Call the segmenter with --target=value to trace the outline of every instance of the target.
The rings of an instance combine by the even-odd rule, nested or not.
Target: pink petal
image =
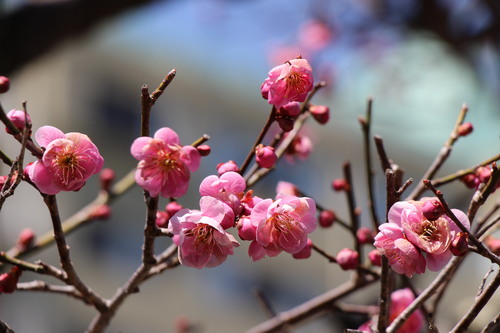
[[[161,128],[155,132],[154,137],[154,139],[158,139],[163,141],[168,145],[180,145],[180,141],[178,136],[176,132],[169,128],[165,127]]]
[[[35,134],[35,138],[38,144],[43,147],[48,147],[49,143],[56,139],[65,138],[65,137],[64,133],[60,130],[52,126],[43,126],[37,130]]]

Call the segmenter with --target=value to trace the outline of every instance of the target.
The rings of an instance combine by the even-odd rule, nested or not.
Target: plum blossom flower
[[[311,67],[306,59],[300,59],[289,60],[285,64],[274,67],[269,73],[269,77],[264,82],[261,87],[262,96],[278,109],[286,104],[290,102],[304,102],[307,95],[313,88],[313,77]]]
[[[93,144],[89,137],[83,134],[74,132],[65,134],[60,130],[51,126],[42,126],[35,134],[35,138],[39,145],[45,148],[42,158],[33,163],[28,165],[25,169],[31,179],[42,193],[51,195],[56,194],[62,191],[77,191],[84,186],[88,178],[100,171],[103,165],[103,159],[99,152],[98,148]]]
[[[141,137],[136,139],[131,146],[131,155],[139,161],[135,177],[137,184],[146,190],[150,192],[151,196],[178,197],[184,195],[187,191],[190,177],[190,173],[195,171],[199,168],[200,162],[200,155],[197,149],[191,146],[181,146],[178,136],[172,129],[164,127],[156,131],[153,138],[149,137]]]
[[[420,274],[425,272],[425,259],[417,247],[416,247],[406,239],[405,239],[401,228],[393,223],[385,223],[379,226],[380,232],[376,235],[374,244],[382,254],[387,257],[392,268],[397,274],[404,274],[408,277],[412,277],[415,273]]]
[[[250,256],[255,260],[260,259],[266,255],[274,256],[283,251],[294,254],[302,250],[307,244],[308,234],[315,230],[317,226],[316,215],[316,205],[312,199],[305,197],[300,198],[292,195],[278,194],[276,201],[269,199],[262,200],[256,204],[251,213],[250,218],[250,223],[256,226],[256,237],[249,249]]]
[[[447,216],[443,215],[432,221],[427,220],[423,213],[423,207],[427,201],[434,200],[436,198],[424,198],[420,201],[403,201],[395,203],[389,211],[388,216],[389,223],[393,223],[401,227],[406,239],[414,245],[425,252],[426,256],[427,267],[433,271],[438,271],[451,259],[452,253],[449,248],[451,243],[460,231],[459,227]],[[470,223],[466,215],[461,211],[457,209],[452,209],[453,213],[466,228],[470,230]]]
[[[242,176],[239,173],[230,171],[223,174],[219,177],[212,175],[205,178],[200,184],[199,191],[201,196],[211,196],[221,201],[230,207],[236,216],[240,213],[242,209],[240,201],[243,196],[246,187],[246,183]]]
[[[275,164],[277,160],[277,156],[275,152],[273,147],[269,146],[265,146],[261,144],[259,144],[255,149],[255,155],[257,164],[261,167],[266,168],[272,168]]]
[[[225,205],[217,199],[207,196],[200,198],[200,210],[180,209],[170,220],[171,229],[174,235],[174,241],[179,247],[179,260],[183,265],[200,269],[204,267],[214,267],[219,265],[225,261],[228,255],[232,255],[234,246],[238,248],[239,244],[233,236],[225,231],[221,224],[226,214]]]
[[[395,290],[391,295],[391,303],[389,311],[389,322],[392,323],[399,315],[402,312],[416,299],[413,293],[409,288]],[[424,317],[420,309],[411,314],[402,326],[398,329],[397,333],[418,333],[422,329],[424,321]],[[358,329],[365,332],[373,332],[370,328],[372,321],[370,320],[364,324],[360,327]]]

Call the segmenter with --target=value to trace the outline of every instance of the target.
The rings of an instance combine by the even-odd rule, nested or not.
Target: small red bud
[[[309,107],[309,111],[316,121],[321,124],[325,124],[329,121],[330,115],[330,111],[329,107],[322,105],[312,105]]]
[[[111,185],[115,178],[115,173],[112,169],[108,168],[106,168],[102,170],[100,174],[101,188],[106,191],[109,191]]]
[[[265,146],[261,144],[259,144],[255,149],[255,155],[257,164],[261,167],[266,168],[272,168],[275,164],[277,160],[277,157],[275,153],[274,148],[269,146]]]
[[[280,127],[284,132],[288,132],[292,130],[294,127],[294,121],[292,118],[286,117],[277,117],[276,119]]]
[[[491,168],[487,166],[482,166],[477,168],[475,173],[480,183],[487,183],[489,180],[491,176],[491,172],[492,172]]]
[[[4,273],[0,275],[0,293],[13,293],[16,289],[18,280],[21,275],[22,272],[20,268],[14,265],[8,273]]]
[[[468,234],[463,232],[459,232],[451,243],[450,248],[451,253],[456,256],[462,256],[467,252],[468,248]]]
[[[26,250],[32,247],[33,247],[36,237],[32,229],[26,228],[28,229],[23,229],[20,233],[18,237],[17,243],[17,247],[22,251]]]
[[[357,239],[360,244],[372,244],[374,241],[374,237],[373,233],[371,229],[366,227],[362,227],[357,230],[356,235]]]
[[[340,192],[338,191],[346,191],[350,190],[350,188],[349,184],[344,180],[346,179],[335,179],[332,183],[332,189],[333,187],[334,191]]]
[[[330,210],[322,210],[319,215],[319,217],[318,221],[320,226],[326,228],[331,227],[334,223],[336,219],[336,215],[334,211]]]
[[[211,147],[208,145],[204,144],[197,147],[197,149],[200,155],[203,156],[208,156],[211,152]]]
[[[439,200],[437,199],[430,199],[424,203],[422,210],[423,215],[427,220],[432,221],[436,220],[441,216],[444,214],[445,210],[443,206]]]
[[[490,235],[490,236],[487,237],[485,241],[486,246],[496,255],[499,256],[500,254],[500,239]]]
[[[344,248],[337,254],[336,259],[337,262],[343,270],[349,270],[356,269],[359,263],[359,254],[358,252],[348,248]]]
[[[471,174],[467,174],[460,178],[461,181],[469,188],[475,188],[477,184],[477,178],[475,174],[469,173]]]
[[[108,205],[103,204],[95,207],[93,212],[90,214],[90,218],[93,219],[105,220],[109,218],[111,215],[111,207]]]
[[[166,212],[170,215],[170,217],[174,215],[176,213],[184,207],[176,201],[170,201],[165,207]]]
[[[472,123],[468,122],[464,123],[462,123],[458,128],[458,135],[461,136],[466,136],[470,134],[473,130],[473,126]]]
[[[0,94],[5,93],[9,90],[10,86],[10,79],[4,76],[0,76]]]
[[[165,211],[157,211],[156,216],[156,225],[160,228],[167,228],[170,217],[170,215]]]
[[[279,111],[282,116],[288,117],[294,119],[299,115],[301,110],[300,105],[300,103],[296,102],[290,102],[279,109]]]
[[[376,248],[368,253],[368,257],[373,266],[381,266],[382,260],[382,255]]]

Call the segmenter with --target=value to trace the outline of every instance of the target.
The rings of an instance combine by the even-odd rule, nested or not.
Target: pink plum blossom
[[[311,139],[307,135],[299,133],[292,141],[285,151],[285,157],[289,162],[293,162],[296,156],[297,157],[302,160],[304,160],[308,158],[311,152],[313,147],[313,143]],[[286,133],[285,136],[286,138]]]
[[[356,269],[359,264],[359,254],[357,251],[347,248],[343,248],[345,249],[340,250],[335,259],[339,265],[343,270],[351,270]]]
[[[33,163],[28,165],[25,169],[31,179],[42,193],[53,195],[63,191],[77,191],[84,186],[88,178],[100,171],[103,165],[103,159],[99,152],[98,148],[93,144],[89,137],[83,134],[74,132],[65,134],[60,130],[51,126],[42,126],[35,134],[35,138],[39,145],[45,148],[42,158]]]
[[[424,272],[426,263],[425,259],[417,247],[408,241],[404,236],[401,227],[400,227],[394,223],[385,223],[379,226],[380,232],[376,235],[374,244],[382,254],[387,257],[393,270],[399,274],[404,274],[408,277],[412,277],[415,273],[420,274]]]
[[[212,175],[205,178],[200,184],[199,191],[201,196],[211,196],[221,201],[230,207],[236,216],[241,212],[242,208],[240,204],[240,199],[243,197],[246,186],[246,182],[239,173],[230,171],[223,174],[219,177]]]
[[[239,168],[237,164],[234,161],[230,160],[230,161],[222,163],[219,163],[217,166],[217,171],[219,175],[221,175],[227,172],[231,172],[229,171],[235,172],[239,172]]]
[[[303,102],[308,94],[313,88],[313,79],[311,67],[306,59],[295,59],[285,62],[285,64],[274,67],[269,73],[269,77],[264,82],[261,87],[262,96],[278,109],[286,104],[290,102]]]
[[[149,137],[140,137],[135,140],[131,147],[131,155],[139,161],[135,177],[137,184],[150,193],[151,196],[178,197],[184,195],[187,191],[190,177],[190,173],[195,171],[199,168],[200,162],[200,155],[197,149],[191,146],[181,146],[178,136],[172,129],[164,127],[160,129],[155,133],[153,138]]]
[[[306,246],[308,237],[307,235],[316,229],[317,225],[316,216],[316,205],[312,199],[305,197],[300,198],[295,196],[290,195],[278,194],[276,200],[268,199],[263,200],[256,204],[252,211],[250,218],[252,224],[257,226],[255,244],[251,244],[249,251],[251,257],[255,260],[262,258],[266,254],[270,256],[276,255],[283,251],[293,254],[298,252]]]
[[[401,201],[394,204],[388,212],[388,222],[400,226],[406,239],[411,243],[423,251],[426,255],[427,267],[433,271],[439,271],[450,259],[452,254],[449,248],[450,245],[460,231],[459,227],[447,216],[443,215],[433,221],[429,221],[423,214],[423,208],[426,202],[436,198],[425,198],[420,201]],[[461,211],[453,208],[452,211],[459,221],[463,224],[465,228],[470,229],[470,223],[466,215]]]
[[[413,292],[408,288],[393,291],[391,295],[391,303],[389,311],[389,323],[392,323],[415,299]],[[424,322],[424,318],[421,310],[417,310],[411,314],[405,322],[397,331],[397,333],[416,333],[420,332],[423,326]],[[371,328],[372,320],[368,321],[357,329],[366,332],[372,332]]]
[[[227,256],[233,254],[233,248],[240,245],[233,236],[225,231],[221,224],[226,214],[225,204],[213,197],[205,196],[200,199],[200,210],[180,209],[170,220],[171,229],[174,235],[174,241],[179,247],[179,260],[183,265],[200,269],[204,267],[214,267],[219,265],[226,260]]]

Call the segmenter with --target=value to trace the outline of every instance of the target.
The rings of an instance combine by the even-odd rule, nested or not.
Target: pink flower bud
[[[93,219],[105,220],[109,218],[111,215],[111,209],[109,205],[102,204],[104,205],[99,205],[95,207],[93,211],[90,215],[90,218]]]
[[[211,151],[211,147],[209,145],[205,145],[205,144],[197,147],[197,149],[200,155],[203,156],[207,156],[209,155]]]
[[[357,268],[357,267],[359,263],[359,254],[358,252],[348,248],[344,248],[337,254],[336,259],[337,262],[343,270],[351,270]]]
[[[488,236],[485,241],[486,246],[496,255],[499,256],[500,254],[500,239],[492,236]]]
[[[356,235],[357,238],[359,243],[362,244],[372,244],[374,240],[374,236],[372,231],[370,228],[364,227],[362,227],[357,230]]]
[[[298,259],[306,259],[310,257],[311,255],[312,250],[312,246],[313,244],[311,239],[308,239],[306,245],[303,249],[298,252],[293,254],[293,258]]]
[[[294,121],[292,118],[288,117],[282,117],[280,116],[276,118],[276,120],[280,128],[285,132],[290,132],[294,127]]]
[[[491,172],[492,172],[491,168],[487,166],[482,166],[477,168],[475,174],[480,183],[487,183],[489,180],[491,176]]]
[[[350,190],[350,186],[349,185],[346,181],[345,179],[335,179],[332,183],[332,189],[333,187],[334,191],[340,192],[338,191],[346,191]]]
[[[4,93],[8,91],[10,87],[10,79],[4,76],[0,76],[0,94]]]
[[[156,225],[160,228],[166,228],[168,227],[168,223],[170,216],[166,211],[157,211],[156,216]]]
[[[106,168],[101,171],[100,176],[101,188],[105,191],[109,191],[111,185],[115,178],[115,173],[112,169],[108,168]]]
[[[301,109],[300,107],[300,103],[296,102],[291,102],[286,104],[279,109],[280,114],[286,117],[289,117],[293,119],[297,117],[300,113]]]
[[[322,210],[319,215],[319,225],[325,228],[331,227],[335,221],[336,219],[336,215],[334,211],[330,210]]]
[[[434,221],[444,214],[445,210],[443,206],[439,200],[437,199],[430,199],[424,203],[422,210],[423,215],[426,219],[430,221]]]
[[[269,146],[264,146],[260,143],[255,149],[256,161],[259,166],[265,168],[272,168],[275,164],[277,160],[277,157],[274,151],[274,148]]]
[[[461,181],[469,188],[475,188],[477,185],[477,178],[475,174],[469,173],[471,174],[467,174],[460,178]]]
[[[300,192],[296,186],[292,183],[284,181],[279,181],[276,188],[276,193],[279,194],[279,193],[290,194],[296,196],[300,196]]]
[[[330,111],[329,107],[322,105],[312,105],[309,107],[309,111],[316,121],[321,124],[326,124],[328,121],[330,117]]]
[[[16,290],[17,284],[17,283],[22,272],[20,268],[14,265],[8,273],[4,273],[0,275],[0,293],[12,293]]]
[[[166,212],[171,216],[172,216],[184,207],[176,201],[170,201],[165,207]]]
[[[382,259],[382,255],[376,248],[368,253],[368,257],[373,266],[381,266]]]
[[[468,234],[463,232],[459,232],[451,243],[450,248],[451,253],[456,256],[462,256],[467,252],[468,248]]]
[[[20,233],[18,237],[17,244],[16,246],[22,251],[26,250],[32,247],[33,247],[35,240],[36,237],[32,229],[26,228],[28,229],[23,229]]]
[[[219,176],[227,172],[231,171],[235,172],[239,172],[239,168],[237,164],[234,161],[230,160],[230,161],[223,163],[219,163],[217,166],[217,171],[219,175]]]
[[[7,116],[12,122],[15,126],[17,128],[21,131],[25,128],[27,119],[28,124],[31,124],[31,119],[29,115],[23,111],[14,109],[11,109],[7,114]],[[6,128],[5,127],[6,132],[10,134],[12,133]]]
[[[464,123],[462,123],[458,128],[458,135],[461,136],[466,136],[470,134],[473,130],[473,126],[472,123],[468,122]]]

